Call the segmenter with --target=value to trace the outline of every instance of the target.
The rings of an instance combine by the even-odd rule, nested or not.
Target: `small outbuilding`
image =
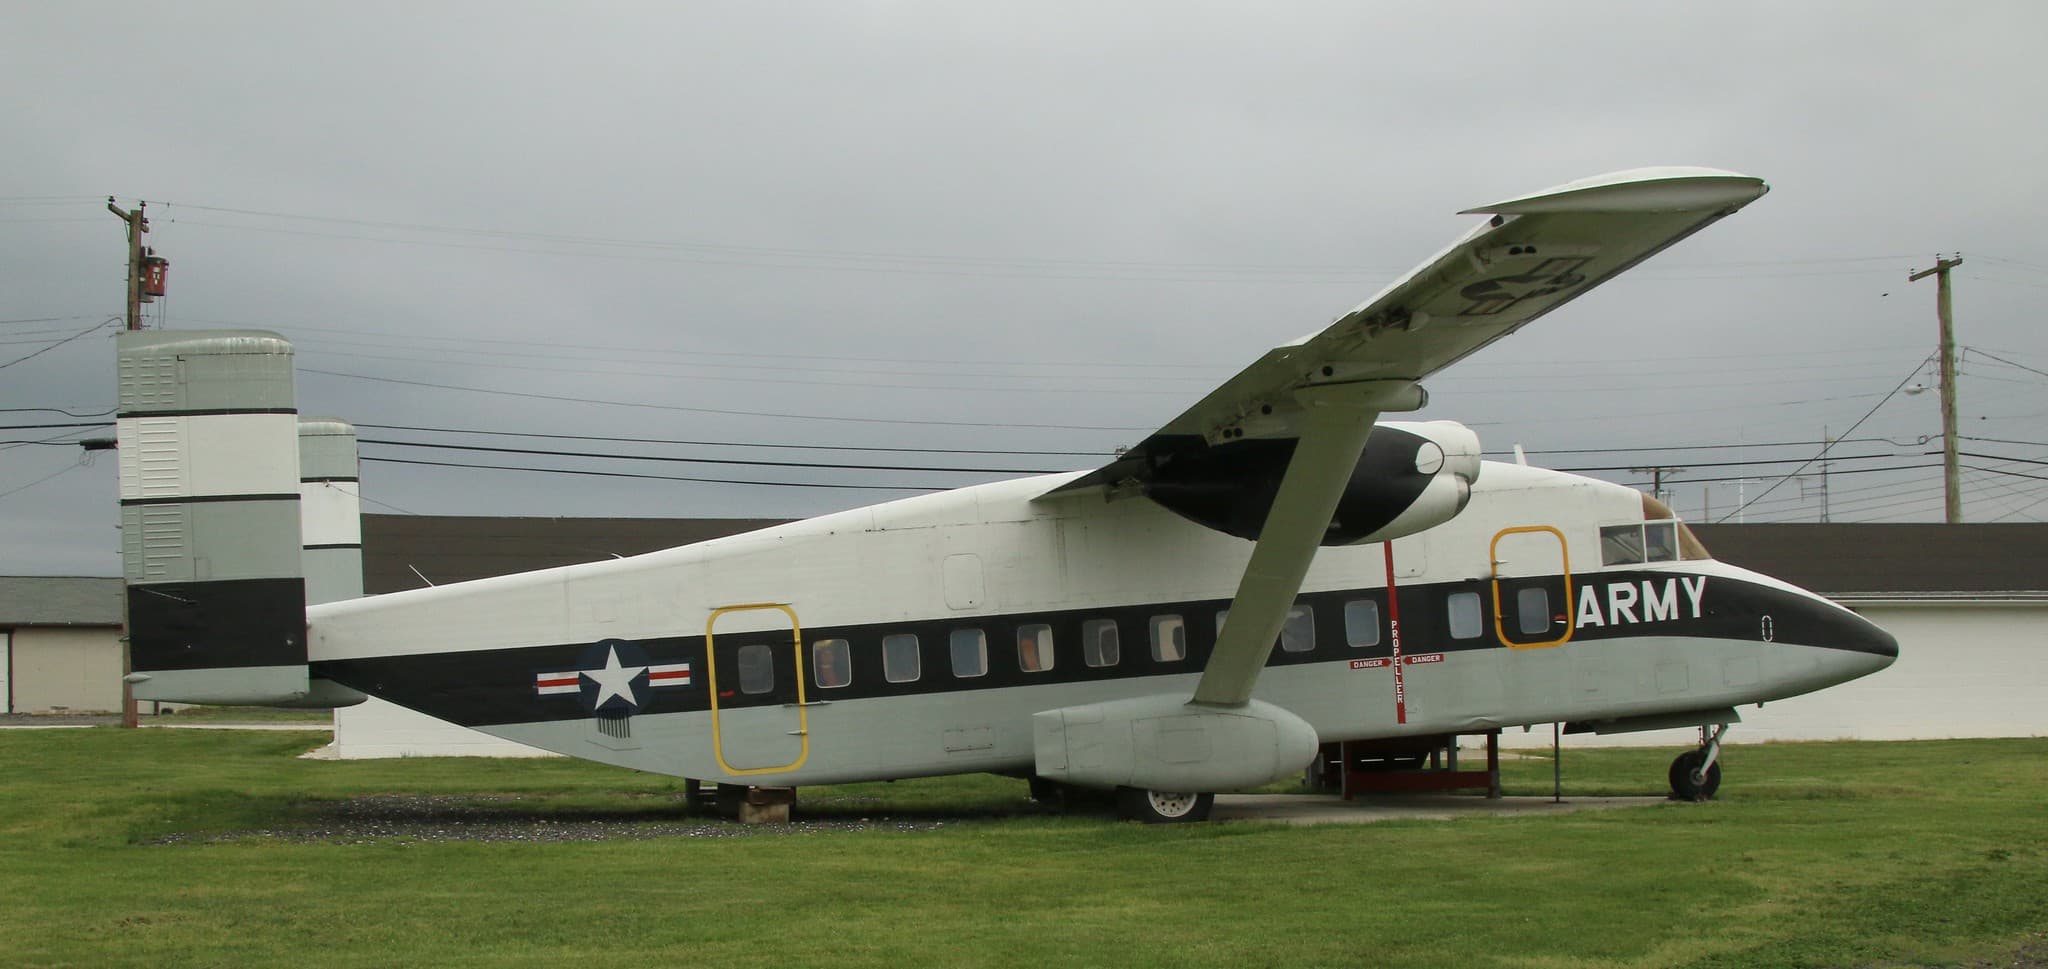
[[[123,588],[120,578],[56,576],[0,576],[0,713],[118,713],[121,705]]]

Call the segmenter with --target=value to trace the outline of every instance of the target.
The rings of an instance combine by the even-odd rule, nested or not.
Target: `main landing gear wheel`
[[[1694,750],[1680,754],[1671,764],[1668,775],[1672,799],[1687,801],[1704,801],[1712,799],[1721,782],[1721,765],[1717,762],[1708,764],[1704,772],[1699,769],[1706,759],[1706,751]]]
[[[1213,807],[1214,793],[1186,793],[1153,791],[1122,787],[1115,791],[1119,815],[1125,819],[1151,824],[1197,822],[1207,820]]]

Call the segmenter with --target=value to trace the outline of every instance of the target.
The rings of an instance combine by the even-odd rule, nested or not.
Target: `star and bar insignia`
[[[644,691],[692,685],[692,670],[689,662],[662,664],[650,663],[644,649],[621,640],[606,640],[585,652],[580,669],[535,673],[535,689],[538,696],[577,694],[593,714],[618,716],[638,712],[653,694]]]

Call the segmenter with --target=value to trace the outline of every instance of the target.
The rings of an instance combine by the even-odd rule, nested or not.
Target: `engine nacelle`
[[[1478,435],[1455,421],[1385,422],[1376,424],[1335,512],[1323,545],[1342,545],[1383,541],[1420,532],[1454,518],[1466,505],[1482,464]],[[1213,448],[1200,444],[1151,456],[1156,465],[1144,487],[1146,495],[1176,513],[1205,526],[1245,539],[1258,538],[1297,442],[1291,439],[1241,441]]]
[[[1050,780],[1096,788],[1132,787],[1146,790],[1195,793],[1234,790],[1258,786],[1298,773],[1315,754],[1319,737],[1307,722],[1280,707],[1254,700],[1241,707],[1214,707],[1189,703],[1184,694],[1147,696],[1054,709],[1033,715],[1036,774]]]

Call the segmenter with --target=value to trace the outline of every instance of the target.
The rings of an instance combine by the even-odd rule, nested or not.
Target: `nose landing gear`
[[[1718,759],[1722,737],[1728,728],[1728,723],[1716,726],[1710,736],[1702,727],[1702,746],[1698,749],[1680,754],[1671,764],[1668,775],[1672,799],[1698,802],[1712,799],[1721,782],[1721,770]]]

